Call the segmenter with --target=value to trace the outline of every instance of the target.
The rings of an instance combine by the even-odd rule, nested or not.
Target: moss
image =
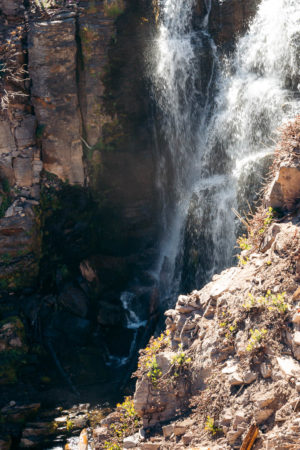
[[[10,184],[7,178],[4,178],[2,181],[2,186],[3,190],[5,193],[9,193],[10,191]]]
[[[2,193],[2,196],[0,193],[0,197],[2,201],[0,207],[0,218],[4,217],[5,213],[12,202],[12,198],[9,191],[9,193]]]
[[[0,291],[4,291],[8,290],[9,283],[7,279],[0,279]]]
[[[17,375],[18,370],[22,364],[23,364],[27,361],[24,358],[26,353],[22,350],[13,349],[0,353],[0,385],[7,384],[12,384],[16,383],[18,378]]]
[[[90,0],[89,3],[88,13],[91,14],[95,14],[97,12],[97,8],[95,0]]]
[[[105,0],[104,5],[104,12],[106,16],[111,18],[114,19],[115,19],[123,13],[125,8],[124,1],[122,0]]]
[[[98,32],[93,30],[92,28],[86,25],[81,28],[79,33],[81,44],[82,59],[83,59],[82,63],[84,64],[89,62],[93,56],[94,54],[94,41],[98,39]]]
[[[66,426],[67,432],[71,432],[73,430],[74,426],[73,422],[71,420],[67,420]]]
[[[36,129],[36,135],[37,139],[41,139],[43,136],[46,125],[44,124],[39,124]]]
[[[6,325],[10,325],[13,330],[14,335],[19,338],[23,345],[21,348],[9,348],[9,343],[5,351],[0,352],[0,384],[14,384],[17,380],[17,374],[18,370],[22,364],[26,363],[26,358],[28,349],[25,343],[25,329],[23,324],[19,317],[15,316],[10,317],[0,321],[0,329]]]

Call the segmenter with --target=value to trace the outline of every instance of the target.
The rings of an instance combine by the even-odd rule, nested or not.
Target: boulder
[[[290,210],[296,202],[300,197],[300,167],[281,166],[277,175],[270,187],[269,192],[266,199],[266,204],[274,209],[278,208]]]
[[[87,297],[83,291],[73,286],[67,286],[64,290],[60,295],[58,299],[59,303],[66,308],[69,312],[82,318],[86,318],[88,311],[89,301]]]

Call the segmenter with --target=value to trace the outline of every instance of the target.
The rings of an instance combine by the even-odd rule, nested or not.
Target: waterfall
[[[161,197],[163,230],[160,248],[160,256],[156,269],[160,282],[161,295],[166,303],[174,304],[177,293],[202,286],[215,273],[232,263],[237,227],[232,207],[242,210],[247,204],[257,198],[258,190],[274,149],[278,127],[299,113],[300,100],[299,57],[300,2],[296,0],[262,0],[246,34],[239,39],[231,56],[224,57],[217,49],[208,31],[211,0],[204,0],[206,11],[199,27],[193,27],[193,12],[196,0],[159,0],[160,16],[156,39],[153,47],[151,79],[158,111],[158,120],[161,137],[158,150],[157,181]]]

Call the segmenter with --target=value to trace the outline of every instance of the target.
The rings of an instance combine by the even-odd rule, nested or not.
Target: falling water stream
[[[193,14],[194,0],[160,0],[160,21],[153,52],[153,70],[151,75],[156,103],[159,108],[160,120],[164,144],[159,146],[157,175],[158,185],[161,194],[164,229],[159,260],[156,271],[160,279],[160,290],[163,301],[173,306],[178,293],[201,287],[214,274],[232,263],[237,227],[232,208],[242,210],[248,202],[254,200],[273,151],[278,127],[299,113],[300,102],[299,98],[300,2],[296,0],[262,0],[247,33],[238,40],[233,56],[225,58],[217,49],[208,31],[211,0],[205,0],[206,13],[198,30],[193,29]]]

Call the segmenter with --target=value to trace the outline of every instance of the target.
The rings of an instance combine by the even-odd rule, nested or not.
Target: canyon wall
[[[158,312],[156,283],[149,271],[157,257],[160,228],[159,219],[160,209],[156,175],[158,165],[156,147],[161,138],[155,102],[151,95],[147,54],[153,42],[156,26],[157,3],[146,0],[121,1],[83,0],[78,1],[0,0],[0,86],[1,100],[0,133],[0,277],[1,299],[0,303],[3,369],[0,375],[0,385],[14,384],[24,364],[28,383],[34,383],[35,375],[41,357],[36,348],[41,342],[54,361],[61,361],[62,371],[76,383],[90,383],[109,378],[109,354],[120,358],[129,353],[134,332],[126,327],[126,318],[119,294],[129,289],[137,295],[145,320]],[[237,35],[245,30],[250,16],[255,12],[256,1],[227,0],[222,2],[213,1],[209,27],[221,53],[232,49]],[[199,0],[195,6],[194,25],[196,29],[206,12],[205,2]],[[18,335],[21,328],[22,336],[11,345],[7,336]],[[9,391],[3,397],[9,400]]]

